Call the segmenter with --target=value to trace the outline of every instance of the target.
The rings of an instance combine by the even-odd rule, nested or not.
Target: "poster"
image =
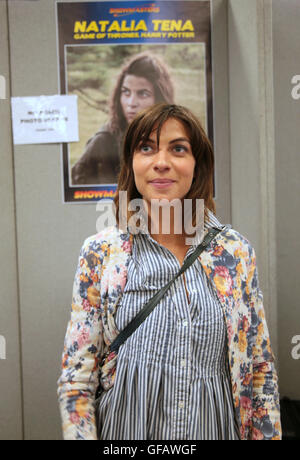
[[[186,106],[198,116],[208,136],[213,144],[213,114],[211,46],[211,1],[179,1],[145,2],[57,2],[57,24],[60,88],[61,94],[78,95],[79,143],[63,143],[62,148],[64,202],[93,202],[101,200],[112,200],[115,195],[122,151],[122,140],[128,124],[139,111],[156,102],[174,103]]]

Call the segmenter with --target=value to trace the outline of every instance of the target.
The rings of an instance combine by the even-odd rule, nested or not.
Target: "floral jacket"
[[[200,260],[207,276],[215,290],[222,306],[227,327],[228,355],[234,406],[242,440],[281,440],[281,430],[278,382],[263,305],[263,298],[259,286],[255,252],[248,240],[227,224],[200,256]],[[64,439],[97,439],[95,412],[95,393],[98,385],[99,363],[101,357],[118,334],[114,321],[114,314],[126,283],[128,262],[131,251],[133,236],[130,232],[122,233],[116,226],[107,228],[99,233],[86,239],[81,250],[74,282],[71,318],[69,322],[65,338],[62,360],[62,371],[58,382],[58,395],[61,414]],[[111,367],[116,364],[114,359],[106,363],[102,369],[102,385],[107,389],[113,385],[114,376],[110,372]]]

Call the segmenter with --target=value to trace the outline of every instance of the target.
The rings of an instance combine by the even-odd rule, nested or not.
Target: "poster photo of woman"
[[[79,141],[63,145],[63,186],[65,202],[93,202],[102,199],[113,199],[117,184],[122,152],[122,143],[129,124],[139,112],[157,103],[161,103],[185,105],[199,117],[212,143],[213,142],[212,113],[212,83],[210,39],[210,2],[203,2],[201,15],[195,9],[195,2],[163,2],[176,6],[167,10],[177,17],[197,17],[193,24],[190,20],[184,22],[196,31],[188,33],[194,38],[176,39],[183,34],[174,32],[169,34],[161,32],[161,38],[151,39],[145,38],[125,39],[89,40],[74,40],[78,35],[72,35],[73,30],[97,27],[96,22],[78,21],[89,13],[91,18],[99,17],[98,12],[106,10],[108,16],[113,9],[107,6],[115,3],[94,2],[87,10],[88,3],[76,3],[71,11],[69,3],[60,3],[58,13],[59,46],[60,50],[60,83],[62,93],[77,96],[78,104]],[[182,27],[184,20],[160,21],[156,19],[151,22],[156,27],[172,29]],[[114,29],[118,23],[122,28],[133,20],[113,19]],[[144,11],[145,25],[149,22],[152,16]],[[137,10],[126,17],[141,16],[141,12]],[[109,37],[123,34],[101,34]],[[80,34],[86,38],[92,34]]]

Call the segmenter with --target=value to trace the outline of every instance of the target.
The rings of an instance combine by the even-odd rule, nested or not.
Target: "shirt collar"
[[[223,226],[219,220],[217,218],[213,212],[208,209],[207,208],[208,216],[209,220],[204,223],[204,228],[205,230],[210,228],[212,227],[223,228]]]

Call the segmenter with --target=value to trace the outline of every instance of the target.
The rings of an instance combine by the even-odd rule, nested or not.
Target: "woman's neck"
[[[182,214],[178,214],[174,213],[174,208],[169,209],[168,215],[164,215],[161,207],[159,213],[148,215],[148,230],[150,235],[160,244],[169,247],[187,247],[191,245],[186,243],[188,238],[194,238],[196,231],[192,234],[187,234],[185,231]]]

